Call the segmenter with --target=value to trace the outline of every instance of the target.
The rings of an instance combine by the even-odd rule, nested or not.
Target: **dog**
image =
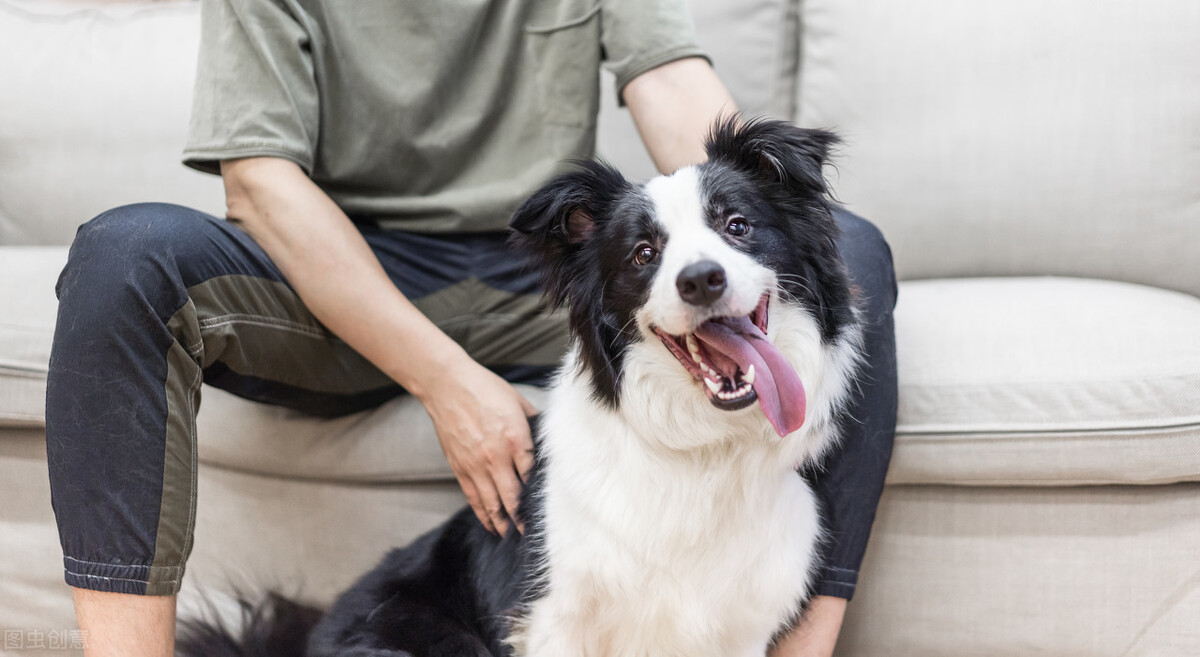
[[[307,655],[311,657],[499,657],[762,657],[779,634],[793,626],[810,596],[822,533],[817,500],[798,469],[812,466],[837,441],[860,355],[861,328],[856,298],[835,246],[837,231],[822,170],[836,137],[773,120],[734,117],[717,120],[706,143],[707,161],[637,185],[604,163],[588,161],[549,181],[512,216],[513,241],[540,267],[549,301],[566,308],[573,344],[551,387],[546,410],[534,424],[536,457],[518,512],[526,533],[490,534],[467,508],[408,546],[393,551],[343,595],[325,615],[276,596],[252,610],[239,638],[216,626],[193,623],[181,634],[179,654],[189,657]]]

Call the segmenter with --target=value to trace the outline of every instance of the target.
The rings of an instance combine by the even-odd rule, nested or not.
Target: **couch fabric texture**
[[[896,317],[900,379],[900,425],[887,488],[838,652],[839,656],[1200,655],[1200,297],[1200,9],[1187,0],[1154,3],[1020,0],[1000,4],[921,0],[692,0],[698,34],[743,110],[835,129],[846,139],[831,175],[839,200],[880,225],[892,244],[902,282]],[[76,226],[107,208],[135,201],[170,201],[221,214],[221,182],[180,166],[199,30],[198,3],[175,1],[114,5],[0,0],[0,83],[8,102],[0,103],[0,629],[6,630],[4,655],[65,654],[37,646],[37,635],[75,627],[47,489],[43,429],[45,375],[56,308],[53,287]],[[391,546],[409,540],[463,503],[422,408],[410,399],[395,399],[377,410],[343,418],[316,419],[205,389],[199,421],[201,470],[195,547],[180,599],[185,614],[204,592],[219,602],[232,586],[275,589],[326,602]],[[653,171],[607,78],[602,84],[599,151],[634,178]]]

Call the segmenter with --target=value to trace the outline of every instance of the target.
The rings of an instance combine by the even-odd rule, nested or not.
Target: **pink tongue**
[[[756,373],[753,386],[764,414],[781,437],[798,429],[804,424],[806,408],[806,394],[799,376],[782,355],[747,316],[706,322],[696,329],[695,336],[701,341],[714,357],[723,356],[735,362],[744,374],[752,364]]]

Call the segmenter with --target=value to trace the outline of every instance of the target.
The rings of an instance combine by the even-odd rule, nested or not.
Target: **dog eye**
[[[646,243],[640,243],[635,249],[633,259],[636,264],[642,266],[650,264],[657,258],[658,252],[654,247]]]
[[[735,237],[745,236],[749,231],[749,225],[743,217],[735,216],[730,219],[726,226],[726,233]]]

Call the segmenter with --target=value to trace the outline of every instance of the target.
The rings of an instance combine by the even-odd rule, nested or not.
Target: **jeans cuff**
[[[854,596],[858,575],[858,571],[824,565],[821,569],[815,589],[815,594],[843,598],[849,601]]]
[[[183,566],[152,566],[106,563],[82,560],[64,556],[64,580],[69,586],[96,591],[145,595],[172,595],[178,592],[182,583]]]

